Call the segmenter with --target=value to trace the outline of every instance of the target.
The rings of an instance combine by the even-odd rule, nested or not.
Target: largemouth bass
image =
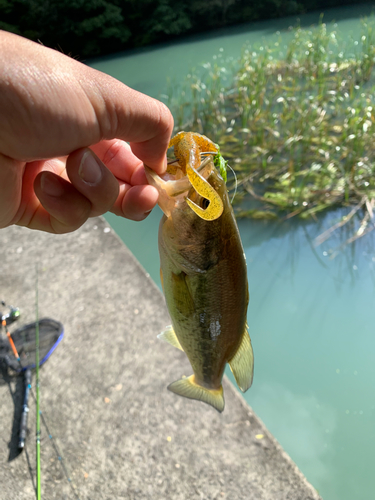
[[[167,173],[160,177],[145,166],[149,183],[159,190],[159,206],[164,211],[159,230],[159,246],[162,284],[172,324],[158,336],[185,352],[193,369],[193,375],[170,384],[167,388],[176,394],[210,404],[220,412],[225,408],[221,377],[228,362],[239,387],[244,392],[251,386],[253,375],[253,353],[246,320],[249,297],[245,257],[239,233],[225,183],[214,166],[213,158],[217,151],[216,145],[206,137],[191,133],[183,132],[171,139],[178,162],[169,167]],[[201,153],[210,153],[208,157],[201,162]]]

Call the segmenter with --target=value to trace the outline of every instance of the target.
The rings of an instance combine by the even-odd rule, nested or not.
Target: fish
[[[175,381],[168,386],[169,390],[181,396],[207,403],[221,413],[225,406],[222,379],[227,362],[241,391],[246,392],[252,384],[254,367],[254,357],[247,322],[247,311],[249,299],[246,260],[239,232],[224,180],[213,163],[219,148],[207,137],[191,132],[181,132],[171,140],[170,146],[174,146],[176,161],[168,167],[166,174],[160,176],[145,165],[145,170],[149,184],[155,186],[159,193],[158,204],[164,213],[160,222],[158,240],[161,269],[161,280],[167,306],[172,322],[158,337],[185,352],[193,371],[191,376]],[[201,162],[202,153],[207,155]]]

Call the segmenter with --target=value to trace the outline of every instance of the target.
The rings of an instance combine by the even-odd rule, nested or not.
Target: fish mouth
[[[186,198],[193,187],[187,175],[182,174],[182,170],[179,168],[176,169],[176,174],[171,174],[168,171],[160,176],[151,169],[145,165],[144,166],[146,175],[148,182],[158,190],[159,194],[159,198],[158,203],[165,215],[169,217],[172,211],[178,204],[185,203]],[[213,156],[210,155],[201,162],[200,166],[196,169],[198,173],[206,179],[209,177],[214,167],[213,160]],[[168,167],[179,167],[178,160],[168,163]]]

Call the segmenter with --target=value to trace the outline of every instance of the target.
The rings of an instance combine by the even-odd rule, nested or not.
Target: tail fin
[[[208,389],[196,383],[194,375],[189,376],[191,377],[181,379],[169,385],[168,390],[184,397],[197,400],[202,401],[212,406],[221,413],[224,409],[225,405],[222,384],[219,389]]]

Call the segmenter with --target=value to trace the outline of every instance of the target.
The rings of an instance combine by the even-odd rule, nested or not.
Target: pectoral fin
[[[172,291],[171,291],[174,303],[174,306],[176,309],[183,317],[188,318],[194,313],[195,309],[194,300],[188,285],[186,273],[182,272],[177,274],[172,272],[170,276],[171,280],[170,279],[171,285]]]
[[[166,327],[165,331],[161,332],[157,337],[167,342],[173,346],[183,351],[183,349],[176,335],[172,326],[173,325],[170,325]]]
[[[225,405],[222,386],[218,389],[210,389],[203,387],[196,383],[194,375],[189,376],[191,377],[181,379],[169,385],[168,390],[186,398],[198,400],[206,403],[212,406],[221,413],[224,409]]]
[[[254,362],[253,352],[247,324],[246,324],[241,343],[234,357],[229,361],[229,365],[237,383],[242,392],[246,392],[248,390],[252,383],[253,378]]]

